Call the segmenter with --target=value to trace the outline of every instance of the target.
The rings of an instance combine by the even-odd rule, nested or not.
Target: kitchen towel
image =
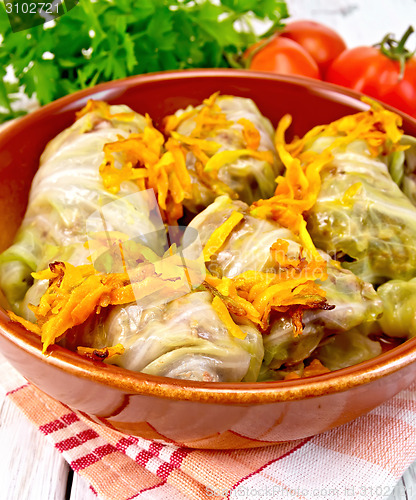
[[[95,423],[46,395],[29,383],[5,361],[0,366],[0,383],[7,395],[39,430],[63,455],[73,470],[84,478],[98,497],[104,500],[150,500],[265,499],[269,498],[302,500],[345,499],[381,500],[389,496],[403,473],[416,458],[416,383],[376,409],[350,423],[317,436],[262,448],[223,451],[190,449],[122,434]]]

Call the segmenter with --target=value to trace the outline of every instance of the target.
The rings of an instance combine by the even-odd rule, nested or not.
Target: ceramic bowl
[[[217,449],[254,447],[303,438],[323,432],[352,420],[381,404],[412,383],[416,377],[416,337],[370,361],[331,373],[299,380],[258,383],[198,383],[145,375],[86,359],[59,346],[53,346],[48,357],[42,354],[39,338],[14,322],[1,309],[0,314],[0,349],[12,365],[33,384],[46,393],[97,422],[122,432],[150,439],[158,439],[191,447]],[[290,113],[293,117],[292,134],[302,134],[315,125],[328,122],[366,107],[360,100],[359,94],[314,80],[235,70],[198,70],[139,76],[105,84],[65,97],[30,114],[8,127],[0,135],[0,250],[6,248],[11,242],[23,216],[32,178],[38,166],[39,157],[47,142],[74,121],[74,112],[85,105],[88,98],[127,104],[140,113],[149,113],[157,123],[163,116],[189,104],[197,104],[215,91],[252,98],[275,125],[283,114]],[[402,114],[405,132],[416,136],[416,121]]]

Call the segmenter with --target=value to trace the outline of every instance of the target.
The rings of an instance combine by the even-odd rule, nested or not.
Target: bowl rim
[[[396,372],[416,361],[416,337],[412,338],[380,355],[367,361],[329,373],[294,380],[263,382],[196,382],[144,374],[101,362],[93,361],[57,345],[50,346],[46,357],[42,352],[42,346],[39,338],[20,325],[11,321],[4,309],[0,306],[0,337],[39,360],[82,379],[88,379],[98,383],[133,395],[138,394],[172,400],[195,401],[231,405],[263,404],[312,398],[342,392],[352,388],[367,384]],[[329,91],[335,100],[360,109],[367,109],[368,105],[360,100],[363,94],[330,83],[299,76],[277,75],[261,72],[224,68],[226,69],[204,69],[167,71],[129,77],[105,83],[67,95],[20,118],[0,132],[0,139],[7,141],[8,137],[19,133],[20,129],[31,125],[43,117],[55,113],[77,110],[84,105],[91,95],[107,91],[124,90],[143,84],[169,80],[208,78],[241,78],[247,81],[261,79],[288,83],[296,86],[307,87],[311,91],[321,93]],[[410,116],[383,103],[383,107],[393,111],[416,125],[416,120]],[[113,95],[112,100],[118,97]]]
[[[173,400],[195,401],[228,405],[261,404],[307,399],[346,391],[355,387],[367,384],[394,373],[416,362],[416,336],[376,357],[358,364],[328,373],[294,380],[262,382],[196,382],[134,372],[117,366],[91,360],[56,344],[49,347],[46,355],[42,353],[42,347],[39,337],[19,324],[13,323],[1,308],[0,313],[0,336],[8,340],[31,356],[58,369],[82,379],[88,379],[132,395],[138,394]]]

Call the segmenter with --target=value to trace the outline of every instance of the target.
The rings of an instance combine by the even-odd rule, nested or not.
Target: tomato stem
[[[259,52],[266,46],[275,38],[276,34],[272,34],[272,35],[262,39],[262,40],[258,42],[258,45],[254,48],[250,50],[250,53],[246,59],[245,57],[245,67],[249,69],[251,62],[255,55]]]
[[[404,76],[406,61],[412,57],[415,53],[415,51],[410,51],[405,48],[405,44],[412,33],[414,33],[414,28],[410,25],[404,34],[401,39],[397,42],[393,37],[391,33],[387,34],[380,43],[375,45],[375,46],[379,48],[381,53],[392,60],[398,61],[400,66],[400,70],[398,78],[398,82],[402,80]]]
[[[224,52],[223,56],[231,68],[238,69],[245,69],[246,67],[244,63],[242,60],[241,55],[232,53]]]
[[[409,26],[402,38],[399,42],[397,48],[397,49],[402,50],[403,50],[409,36],[414,32],[414,28],[411,26]]]

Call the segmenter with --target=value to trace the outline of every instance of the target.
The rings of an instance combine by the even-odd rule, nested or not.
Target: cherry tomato
[[[322,78],[324,77],[328,68],[334,59],[347,48],[346,44],[340,35],[332,29],[320,23],[306,20],[300,20],[288,23],[279,36],[293,40],[300,45],[310,54],[317,64],[320,70]]]
[[[361,92],[393,106],[411,115],[416,117],[416,58],[406,51],[402,64],[402,69],[399,60],[392,60],[390,56],[383,53],[381,48],[371,47],[357,47],[345,51],[333,61],[326,75],[326,81],[347,87]]]
[[[317,65],[311,56],[298,44],[292,40],[278,36],[274,36],[265,44],[262,42],[256,44],[246,52],[246,57],[252,56],[249,67],[249,69],[288,75],[299,75],[317,79],[320,79],[320,73]]]

